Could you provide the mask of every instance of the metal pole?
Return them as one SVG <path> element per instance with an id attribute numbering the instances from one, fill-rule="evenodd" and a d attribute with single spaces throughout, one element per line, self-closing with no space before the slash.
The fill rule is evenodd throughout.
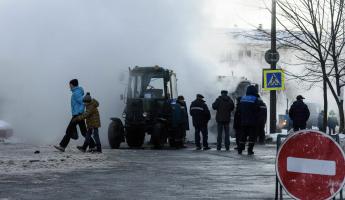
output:
<path id="1" fill-rule="evenodd" d="M 277 175 L 276 176 L 275 189 L 275 200 L 278 200 L 279 188 L 278 190 L 279 186 L 279 181 Z"/>
<path id="2" fill-rule="evenodd" d="M 276 91 L 270 91 L 270 133 L 275 133 L 276 131 L 276 125 L 277 121 L 276 116 L 276 106 L 277 102 Z M 276 0 L 272 0 L 272 10 L 271 29 L 271 50 L 275 52 L 277 51 L 276 46 Z M 271 65 L 271 69 L 276 69 L 276 64 L 278 63 L 272 63 Z"/>

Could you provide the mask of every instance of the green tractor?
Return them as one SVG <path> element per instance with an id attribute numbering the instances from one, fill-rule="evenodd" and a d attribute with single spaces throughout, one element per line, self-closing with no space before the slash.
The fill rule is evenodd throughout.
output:
<path id="1" fill-rule="evenodd" d="M 134 148 L 138 148 L 142 146 L 145 140 L 145 135 L 147 134 L 151 135 L 151 144 L 158 148 L 163 146 L 168 140 L 173 140 L 173 134 L 170 129 L 172 110 L 172 103 L 177 97 L 177 83 L 176 74 L 172 71 L 158 66 L 150 67 L 139 67 L 137 66 L 133 69 L 129 69 L 129 79 L 126 99 L 126 104 L 123 115 L 124 124 L 120 118 L 112 118 L 108 131 L 108 139 L 111 148 L 115 149 L 119 148 L 121 143 L 126 141 L 129 147 Z"/>

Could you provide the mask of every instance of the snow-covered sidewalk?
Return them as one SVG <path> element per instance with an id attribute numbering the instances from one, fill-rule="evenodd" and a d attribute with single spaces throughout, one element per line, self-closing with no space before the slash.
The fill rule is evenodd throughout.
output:
<path id="1" fill-rule="evenodd" d="M 74 147 L 67 148 L 65 153 L 57 151 L 52 145 L 38 146 L 30 145 L 26 144 L 10 143 L 0 143 L 0 174 L 6 174 L 31 173 L 47 171 L 64 171 L 87 168 L 95 168 L 106 167 L 110 164 L 108 163 L 106 155 L 102 154 L 82 153 Z"/>

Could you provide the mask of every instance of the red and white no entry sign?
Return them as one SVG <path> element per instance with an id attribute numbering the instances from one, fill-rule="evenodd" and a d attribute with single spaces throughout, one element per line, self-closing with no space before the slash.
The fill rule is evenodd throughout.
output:
<path id="1" fill-rule="evenodd" d="M 343 188 L 345 179 L 345 162 L 344 153 L 340 146 L 329 136 L 321 132 L 312 130 L 303 130 L 295 133 L 288 137 L 282 144 L 278 152 L 276 160 L 276 171 L 281 184 L 289 195 L 297 199 L 306 200 L 323 200 L 332 198 Z"/>

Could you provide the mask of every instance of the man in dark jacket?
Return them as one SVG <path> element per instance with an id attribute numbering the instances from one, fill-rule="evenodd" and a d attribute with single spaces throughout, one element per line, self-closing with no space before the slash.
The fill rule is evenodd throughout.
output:
<path id="1" fill-rule="evenodd" d="M 217 143 L 217 150 L 220 151 L 222 146 L 222 137 L 223 129 L 225 132 L 225 147 L 227 151 L 229 151 L 230 145 L 230 133 L 229 126 L 231 118 L 231 113 L 234 109 L 234 104 L 232 100 L 228 95 L 228 91 L 223 90 L 222 92 L 221 90 L 221 94 L 212 105 L 212 108 L 217 111 L 216 116 L 217 126 L 218 130 Z"/>
<path id="2" fill-rule="evenodd" d="M 184 144 L 186 140 L 186 131 L 189 130 L 189 121 L 187 107 L 185 100 L 183 96 L 179 96 L 177 99 L 177 103 L 179 104 L 182 111 L 183 119 L 184 119 L 184 123 L 182 124 L 180 128 L 181 128 L 183 139 L 182 147 L 185 147 Z"/>
<path id="3" fill-rule="evenodd" d="M 208 145 L 208 128 L 207 126 L 209 121 L 211 117 L 210 112 L 206 104 L 205 103 L 204 98 L 201 94 L 197 94 L 197 100 L 193 101 L 190 107 L 190 114 L 192 117 L 193 121 L 193 125 L 195 128 L 195 140 L 196 148 L 197 150 L 201 150 L 200 137 L 200 132 L 202 133 L 203 141 L 203 149 L 205 150 L 209 150 L 210 148 Z"/>
<path id="4" fill-rule="evenodd" d="M 242 152 L 245 148 L 246 141 L 248 136 L 249 138 L 248 151 L 248 155 L 252 155 L 254 154 L 253 150 L 256 140 L 256 130 L 258 123 L 258 114 L 260 110 L 260 106 L 259 101 L 257 97 L 258 93 L 256 87 L 251 85 L 247 89 L 246 94 L 247 95 L 242 97 L 239 106 L 240 117 L 241 131 L 240 148 L 238 148 L 238 153 L 242 155 Z"/>
<path id="5" fill-rule="evenodd" d="M 329 114 L 328 121 L 329 134 L 332 135 L 336 134 L 335 131 L 336 126 L 339 125 L 338 122 L 337 118 L 334 111 L 332 109 Z"/>
<path id="6" fill-rule="evenodd" d="M 169 137 L 169 142 L 171 146 L 177 148 L 181 148 L 183 144 L 183 137 L 184 139 L 183 133 L 185 125 L 185 119 L 184 110 L 178 102 L 173 100 L 171 103 L 172 114 L 171 119 L 171 123 L 172 133 L 170 139 Z"/>
<path id="7" fill-rule="evenodd" d="M 307 105 L 303 102 L 304 97 L 300 95 L 299 94 L 296 98 L 296 100 L 291 106 L 289 112 L 289 116 L 290 118 L 293 122 L 293 127 L 294 131 L 296 131 L 306 129 L 306 123 L 309 118 L 310 114 L 310 112 Z"/>
<path id="8" fill-rule="evenodd" d="M 260 106 L 260 110 L 258 114 L 258 118 L 257 135 L 259 144 L 264 144 L 265 142 L 265 128 L 267 120 L 267 107 L 266 105 L 260 97 L 258 94 L 258 102 Z"/>

